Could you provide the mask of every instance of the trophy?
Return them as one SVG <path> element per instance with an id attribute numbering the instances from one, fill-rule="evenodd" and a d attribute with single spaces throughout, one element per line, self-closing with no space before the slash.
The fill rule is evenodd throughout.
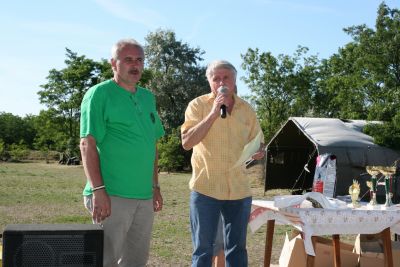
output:
<path id="1" fill-rule="evenodd" d="M 359 197 L 360 191 L 360 184 L 355 180 L 353 180 L 353 184 L 349 187 L 349 193 L 351 197 L 352 203 L 353 208 L 355 208 L 359 206 L 359 204 L 357 202 Z"/>
<path id="2" fill-rule="evenodd" d="M 391 198 L 392 198 L 393 194 L 393 185 L 392 187 L 393 175 L 394 175 L 396 171 L 396 167 L 380 167 L 379 170 L 385 177 L 385 188 L 386 198 L 385 207 L 389 207 L 389 206 L 393 205 Z"/>
<path id="3" fill-rule="evenodd" d="M 376 197 L 377 185 L 377 176 L 380 172 L 378 168 L 378 166 L 366 166 L 366 169 L 369 175 L 371 175 L 371 181 L 367 181 L 367 185 L 370 189 L 370 200 L 369 205 L 373 206 L 377 205 Z"/>

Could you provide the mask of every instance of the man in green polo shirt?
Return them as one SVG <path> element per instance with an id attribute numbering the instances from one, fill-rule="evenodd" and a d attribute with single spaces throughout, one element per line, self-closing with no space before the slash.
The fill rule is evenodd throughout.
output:
<path id="1" fill-rule="evenodd" d="M 83 193 L 86 206 L 92 215 L 93 222 L 102 224 L 104 231 L 104 249 L 103 266 L 107 267 L 122 266 L 145 266 L 148 260 L 151 234 L 154 212 L 161 211 L 163 202 L 158 181 L 158 171 L 156 141 L 165 133 L 156 109 L 155 97 L 150 91 L 137 85 L 141 77 L 144 66 L 144 52 L 142 46 L 133 39 L 125 39 L 119 41 L 113 46 L 111 63 L 114 75 L 113 79 L 105 81 L 89 89 L 83 99 L 81 106 L 80 146 L 87 183 Z"/>

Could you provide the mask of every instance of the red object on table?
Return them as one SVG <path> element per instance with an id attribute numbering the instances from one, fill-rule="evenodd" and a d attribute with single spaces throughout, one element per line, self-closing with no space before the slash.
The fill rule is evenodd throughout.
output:
<path id="1" fill-rule="evenodd" d="M 319 178 L 318 179 L 314 184 L 313 189 L 312 191 L 315 192 L 323 193 L 323 189 L 324 185 L 323 181 Z"/>

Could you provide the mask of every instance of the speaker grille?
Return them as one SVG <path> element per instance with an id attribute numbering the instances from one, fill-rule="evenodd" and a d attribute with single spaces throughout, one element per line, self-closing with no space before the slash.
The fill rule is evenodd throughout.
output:
<path id="1" fill-rule="evenodd" d="M 39 228 L 38 226 L 22 226 L 18 227 L 14 226 L 9 228 L 4 231 L 3 240 L 3 255 L 4 267 L 97 267 L 102 266 L 103 238 L 103 234 L 102 229 L 94 228 L 86 230 L 87 226 L 82 227 L 84 230 L 75 229 L 79 226 L 74 226 L 74 228 L 63 226 L 43 226 Z M 51 230 L 43 230 L 47 227 Z"/>
<path id="2" fill-rule="evenodd" d="M 53 249 L 49 245 L 44 242 L 33 240 L 29 240 L 28 237 L 17 250 L 13 258 L 13 266 L 20 267 L 37 266 L 48 267 L 52 266 L 56 266 L 56 256 Z"/>

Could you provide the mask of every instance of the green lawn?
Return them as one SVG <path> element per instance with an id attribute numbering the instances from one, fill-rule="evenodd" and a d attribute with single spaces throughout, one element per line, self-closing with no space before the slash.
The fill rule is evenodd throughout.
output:
<path id="1" fill-rule="evenodd" d="M 83 206 L 81 194 L 85 182 L 85 178 L 82 166 L 66 166 L 55 163 L 47 164 L 40 162 L 32 162 L 28 163 L 0 163 L 0 233 L 7 224 L 30 223 L 36 224 L 45 223 L 91 223 L 90 216 Z M 192 248 L 189 225 L 189 211 L 188 207 L 189 195 L 188 182 L 191 174 L 160 173 L 160 182 L 164 199 L 164 210 L 157 214 L 155 220 L 149 266 L 189 266 Z M 265 225 L 254 234 L 249 231 L 248 240 L 249 266 L 262 266 L 264 249 L 265 233 Z M 282 191 L 269 191 L 264 197 L 263 186 L 259 181 L 262 175 L 260 166 L 254 166 L 249 172 L 249 178 L 252 182 L 254 199 L 272 199 L 274 194 L 282 194 Z M 272 263 L 277 264 L 286 231 L 290 231 L 290 227 L 284 226 L 276 226 L 272 259 Z"/>

